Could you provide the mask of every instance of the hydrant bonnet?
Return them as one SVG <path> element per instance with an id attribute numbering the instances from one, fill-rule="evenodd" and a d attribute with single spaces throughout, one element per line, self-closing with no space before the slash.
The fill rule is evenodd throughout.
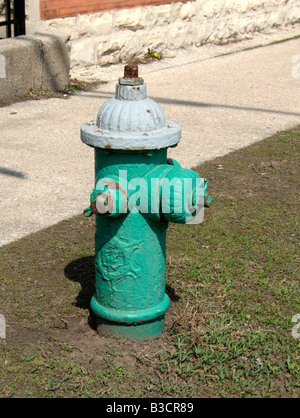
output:
<path id="1" fill-rule="evenodd" d="M 146 85 L 143 82 L 143 78 L 132 78 L 132 79 L 120 78 L 116 88 L 116 96 L 106 101 L 99 111 L 96 120 L 85 124 L 81 127 L 81 138 L 83 142 L 90 146 L 104 149 L 141 150 L 146 150 L 159 149 L 177 145 L 181 137 L 181 129 L 179 125 L 173 122 L 166 120 L 162 109 L 155 101 L 147 97 Z"/>

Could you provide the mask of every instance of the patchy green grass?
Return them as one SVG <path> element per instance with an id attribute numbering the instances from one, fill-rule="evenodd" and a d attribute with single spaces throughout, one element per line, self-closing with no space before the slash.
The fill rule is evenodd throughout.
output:
<path id="1" fill-rule="evenodd" d="M 278 40 L 276 40 L 266 44 L 260 44 L 249 47 L 244 48 L 237 52 L 253 50 L 254 49 L 266 47 L 286 42 L 293 40 L 299 39 L 300 35 L 295 35 L 295 36 Z M 225 44 L 240 42 L 239 40 L 235 39 L 234 35 L 226 41 L 218 43 L 220 44 L 218 45 L 227 45 Z M 232 55 L 230 54 L 234 54 L 238 51 L 233 51 L 227 53 L 221 54 L 221 56 Z M 294 25 L 299 24 L 299 21 L 296 21 L 292 23 Z"/>
<path id="2" fill-rule="evenodd" d="M 165 334 L 157 340 L 136 343 L 100 337 L 95 330 L 95 318 L 89 309 L 89 302 L 94 290 L 94 220 L 78 216 L 1 248 L 0 313 L 5 315 L 7 322 L 7 340 L 0 340 L 0 397 L 272 397 L 300 397 L 300 339 L 292 338 L 292 317 L 300 312 L 299 295 L 298 248 L 299 244 L 298 211 L 299 194 L 298 181 L 300 127 L 199 166 L 196 170 L 209 180 L 209 190 L 213 198 L 213 205 L 206 211 L 204 223 L 200 225 L 170 225 L 167 240 L 167 292 L 171 299 L 171 306 L 166 315 Z"/>

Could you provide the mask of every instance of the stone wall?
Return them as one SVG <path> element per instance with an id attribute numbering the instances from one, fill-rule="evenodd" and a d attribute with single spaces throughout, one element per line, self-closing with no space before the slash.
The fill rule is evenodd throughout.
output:
<path id="1" fill-rule="evenodd" d="M 80 15 L 43 21 L 28 21 L 27 26 L 27 33 L 44 32 L 61 37 L 71 45 L 71 66 L 80 65 L 84 66 L 93 65 L 106 65 L 126 60 L 135 56 L 142 57 L 149 47 L 168 55 L 168 51 L 191 45 L 200 45 L 207 42 L 218 43 L 250 37 L 256 32 L 265 32 L 274 27 L 283 27 L 300 19 L 300 0 L 194 0 L 196 1 L 179 2 L 126 9 L 106 11 L 98 13 Z"/>

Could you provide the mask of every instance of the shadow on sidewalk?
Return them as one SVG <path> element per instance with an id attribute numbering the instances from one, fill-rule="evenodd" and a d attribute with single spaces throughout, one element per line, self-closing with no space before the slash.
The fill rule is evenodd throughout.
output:
<path id="1" fill-rule="evenodd" d="M 210 103 L 193 101 L 189 101 L 173 99 L 169 99 L 160 97 L 154 97 L 150 96 L 148 97 L 160 104 L 167 104 L 179 106 L 203 107 L 206 108 L 216 108 L 237 110 L 246 111 L 265 113 L 293 116 L 300 117 L 300 113 L 294 112 L 285 111 L 273 109 L 267 109 L 255 107 L 241 106 L 230 105 L 214 103 Z M 90 93 L 92 94 L 78 93 L 82 96 L 97 98 L 108 99 L 114 97 L 114 94 L 108 91 L 102 91 L 98 93 L 96 92 Z"/>

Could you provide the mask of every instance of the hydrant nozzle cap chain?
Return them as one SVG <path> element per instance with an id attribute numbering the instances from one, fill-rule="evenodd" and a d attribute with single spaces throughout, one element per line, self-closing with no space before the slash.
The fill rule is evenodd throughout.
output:
<path id="1" fill-rule="evenodd" d="M 141 150 L 152 150 L 165 148 L 177 145 L 181 138 L 181 129 L 179 125 L 173 122 L 166 120 L 162 109 L 155 101 L 147 97 L 147 89 L 142 78 L 138 77 L 138 67 L 135 65 L 125 65 L 124 77 L 119 79 L 119 83 L 116 86 L 116 96 L 106 101 L 99 111 L 96 120 L 85 124 L 81 128 L 81 138 L 83 142 L 92 147 L 104 149 L 136 151 Z"/>

